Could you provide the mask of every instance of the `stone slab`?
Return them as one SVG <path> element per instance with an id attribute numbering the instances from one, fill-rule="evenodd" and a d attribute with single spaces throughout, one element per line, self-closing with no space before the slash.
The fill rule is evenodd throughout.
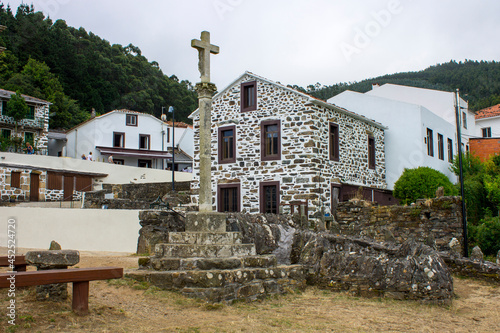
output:
<path id="1" fill-rule="evenodd" d="M 226 214 L 222 213 L 217 213 L 213 212 L 209 213 L 203 212 L 193 212 L 186 214 L 185 225 L 185 232 L 226 232 Z"/>
<path id="2" fill-rule="evenodd" d="M 223 244 L 227 245 L 234 244 L 242 244 L 242 236 L 240 232 L 169 232 L 169 243 L 176 244 L 197 244 L 201 245 L 218 244 Z"/>
<path id="3" fill-rule="evenodd" d="M 248 268 L 225 270 L 202 270 L 180 271 L 161 271 L 139 270 L 130 270 L 125 272 L 125 276 L 141 281 L 146 281 L 160 288 L 168 290 L 182 290 L 187 287 L 195 291 L 195 288 L 219 288 L 220 293 L 225 290 L 233 293 L 232 299 L 247 298 L 256 293 L 277 292 L 284 292 L 288 288 L 296 288 L 305 287 L 306 279 L 305 271 L 302 265 L 282 265 L 271 268 Z M 256 284 L 260 287 L 255 289 Z"/>
<path id="4" fill-rule="evenodd" d="M 40 251 L 28 251 L 25 255 L 25 259 L 28 264 L 35 266 L 39 268 L 62 268 L 75 265 L 79 263 L 80 257 L 79 251 L 75 250 L 42 250 Z"/>
<path id="5" fill-rule="evenodd" d="M 255 245 L 253 244 L 216 245 L 204 245 L 182 244 L 157 244 L 155 248 L 155 253 L 157 257 L 186 258 L 200 257 L 203 258 L 219 258 L 230 257 L 251 256 L 256 255 Z"/>
<path id="6" fill-rule="evenodd" d="M 263 255 L 259 256 L 249 256 L 241 258 L 163 258 L 159 257 L 143 258 L 139 258 L 139 267 L 142 269 L 150 269 L 158 271 L 192 270 L 222 270 L 244 268 L 268 268 L 276 266 L 276 257 L 273 255 Z"/>

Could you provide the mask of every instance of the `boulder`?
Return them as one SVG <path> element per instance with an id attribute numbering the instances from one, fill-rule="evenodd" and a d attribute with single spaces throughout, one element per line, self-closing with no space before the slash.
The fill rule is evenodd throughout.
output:
<path id="1" fill-rule="evenodd" d="M 346 290 L 356 295 L 363 296 L 389 297 L 399 299 L 411 299 L 434 303 L 451 303 L 453 288 L 452 278 L 447 266 L 435 250 L 428 246 L 410 239 L 397 247 L 386 246 L 367 240 L 332 235 L 324 233 L 310 236 L 301 253 L 299 263 L 303 264 L 308 272 L 308 283 L 336 291 Z"/>
<path id="2" fill-rule="evenodd" d="M 475 246 L 472 250 L 470 257 L 470 259 L 474 260 L 475 261 L 483 261 L 484 259 L 484 255 L 482 251 L 479 246 Z"/>

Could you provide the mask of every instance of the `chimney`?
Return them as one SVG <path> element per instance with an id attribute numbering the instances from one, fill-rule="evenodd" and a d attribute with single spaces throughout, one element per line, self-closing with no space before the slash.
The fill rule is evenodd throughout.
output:
<path id="1" fill-rule="evenodd" d="M 380 84 L 378 83 L 372 83 L 372 90 L 373 90 L 380 87 Z"/>
<path id="2" fill-rule="evenodd" d="M 92 108 L 91 113 L 91 119 L 95 118 L 96 117 L 96 113 L 95 108 Z"/>

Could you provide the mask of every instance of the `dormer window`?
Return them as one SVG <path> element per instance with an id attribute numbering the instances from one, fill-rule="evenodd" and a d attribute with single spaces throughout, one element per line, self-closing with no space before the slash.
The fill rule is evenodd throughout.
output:
<path id="1" fill-rule="evenodd" d="M 256 110 L 257 108 L 257 85 L 256 81 L 252 81 L 250 82 L 242 83 L 241 86 L 241 111 L 243 112 Z"/>
<path id="2" fill-rule="evenodd" d="M 137 115 L 133 114 L 126 114 L 126 126 L 137 126 Z"/>

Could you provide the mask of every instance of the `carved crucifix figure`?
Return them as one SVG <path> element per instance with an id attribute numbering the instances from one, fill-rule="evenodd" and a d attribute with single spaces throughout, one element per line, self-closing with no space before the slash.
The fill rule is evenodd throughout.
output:
<path id="1" fill-rule="evenodd" d="M 198 65 L 201 76 L 201 82 L 206 83 L 210 82 L 210 54 L 219 54 L 219 47 L 215 45 L 210 44 L 210 33 L 207 31 L 203 31 L 201 34 L 201 40 L 197 40 L 195 39 L 191 40 L 191 46 L 199 51 L 199 61 Z"/>

